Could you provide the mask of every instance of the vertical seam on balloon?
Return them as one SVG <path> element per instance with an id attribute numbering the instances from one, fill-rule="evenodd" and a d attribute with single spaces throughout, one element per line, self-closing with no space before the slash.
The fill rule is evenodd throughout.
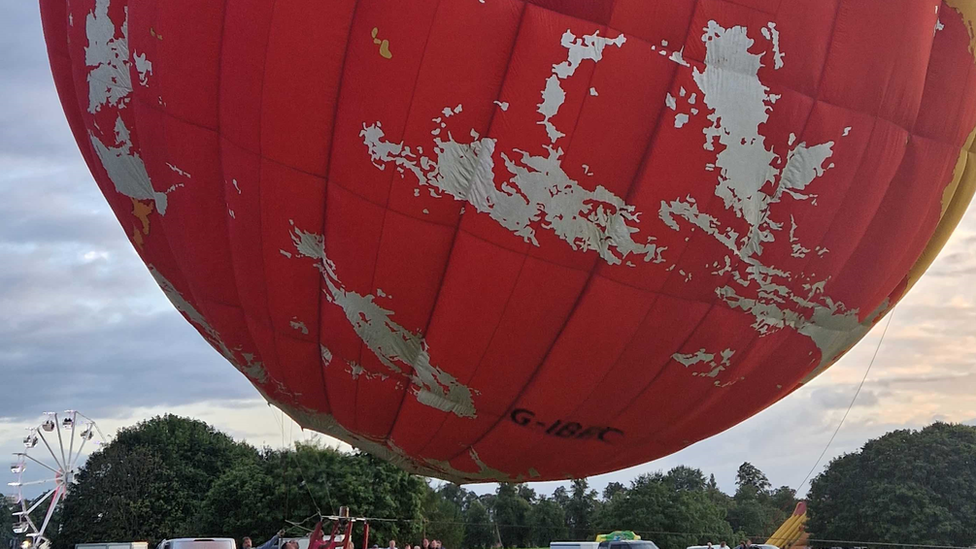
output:
<path id="1" fill-rule="evenodd" d="M 925 223 L 933 211 L 941 209 L 941 192 L 935 192 L 927 199 L 931 202 L 920 217 L 917 229 L 913 231 L 906 240 L 906 244 L 897 260 L 892 263 L 893 267 L 902 264 L 906 257 L 910 258 L 908 265 L 909 271 L 922 255 L 938 228 L 942 218 L 937 218 L 928 235 L 918 248 L 913 250 L 912 246 L 917 245 L 916 241 L 921 235 L 925 235 L 926 227 Z M 870 303 L 874 305 L 869 308 L 873 310 L 891 296 L 906 277 L 908 273 L 894 270 L 890 275 L 879 284 L 880 288 L 873 291 Z M 958 160 L 957 154 L 952 166 L 943 166 L 948 175 L 939 182 L 940 186 L 944 180 L 949 179 L 948 184 L 952 184 L 953 174 L 953 169 Z M 919 180 L 915 178 L 916 185 Z"/>
<path id="2" fill-rule="evenodd" d="M 350 47 L 351 35 L 359 5 L 359 0 L 354 0 L 353 6 L 349 21 L 342 61 L 339 72 L 333 108 L 332 125 L 325 170 L 325 190 L 322 208 L 322 216 L 321 233 L 323 240 L 323 250 L 326 250 L 327 236 L 326 227 L 327 223 L 326 214 L 329 192 L 331 186 L 329 174 L 331 170 L 332 159 L 337 121 L 342 92 L 346 64 Z M 319 376 L 322 384 L 322 391 L 328 403 L 330 400 L 328 394 L 328 385 L 326 381 L 326 365 L 321 356 L 321 350 L 324 345 L 322 341 L 322 335 L 324 323 L 323 318 L 323 308 L 322 303 L 324 294 L 323 285 L 325 281 L 324 276 L 318 278 L 318 288 L 315 295 L 317 306 L 317 312 L 318 326 L 316 338 L 318 345 L 316 351 Z M 334 414 L 330 403 L 329 412 Z"/>
<path id="3" fill-rule="evenodd" d="M 267 273 L 267 261 L 265 254 L 264 211 L 263 190 L 264 180 L 263 175 L 264 171 L 263 166 L 265 161 L 263 153 L 263 128 L 265 96 L 265 83 L 267 75 L 267 68 L 270 49 L 270 40 L 274 26 L 274 16 L 278 0 L 271 0 L 271 11 L 265 43 L 264 65 L 262 69 L 261 88 L 258 111 L 258 172 L 257 176 L 258 182 L 258 232 L 261 236 L 260 248 L 261 252 L 261 267 L 265 286 L 270 282 Z M 276 368 L 283 370 L 278 347 L 278 333 L 275 325 L 270 296 L 266 295 L 266 301 L 271 340 Z"/>
<path id="4" fill-rule="evenodd" d="M 891 84 L 898 61 L 897 57 L 892 59 L 886 78 L 883 93 L 875 114 L 875 116 L 880 117 L 885 105 L 889 92 L 891 89 Z M 911 138 L 912 130 L 906 127 L 905 129 L 909 134 L 909 138 Z M 894 123 L 900 126 L 900 124 L 893 122 Z M 819 89 L 818 91 L 818 98 L 819 96 Z"/>
<path id="5" fill-rule="evenodd" d="M 964 188 L 972 147 L 969 140 L 974 130 L 970 130 L 968 134 L 964 134 L 961 145 L 953 145 L 953 149 L 958 149 L 959 153 L 956 157 L 956 165 L 951 174 L 949 185 L 955 180 L 957 170 L 961 170 L 958 185 L 947 203 L 943 198 L 941 215 L 929 240 L 919 253 L 909 271 L 903 278 L 909 282 L 905 290 L 905 295 L 914 285 L 911 278 L 913 273 L 917 273 L 915 283 L 921 276 L 917 269 L 919 262 L 923 260 L 932 247 L 934 241 L 938 236 L 954 203 L 958 202 L 961 193 L 967 194 Z M 938 245 L 938 249 L 931 257 L 923 272 L 931 266 L 939 252 L 946 246 L 947 240 Z M 966 95 L 964 92 L 960 97 L 955 112 L 960 112 L 966 99 Z M 976 65 L 971 64 L 967 70 L 966 80 L 971 80 Z M 932 66 L 932 50 L 929 54 L 929 62 L 926 68 L 926 83 L 928 80 L 928 73 Z M 941 7 L 959 13 L 955 8 L 942 1 L 939 13 L 941 18 Z M 958 226 L 961 218 L 953 223 L 953 229 Z M 923 89 L 922 98 L 922 104 L 925 104 L 925 94 Z M 970 190 L 968 202 L 972 200 L 972 194 Z M 935 38 L 931 49 L 935 50 Z M 936 142 L 942 142 L 943 136 Z M 961 160 L 963 167 L 958 167 Z M 943 194 L 948 187 L 943 188 Z M 912 128 L 914 133 L 915 124 Z M 916 115 L 916 125 L 918 120 Z"/>
<path id="6" fill-rule="evenodd" d="M 823 63 L 815 92 L 816 97 L 820 97 L 824 82 L 826 76 L 831 54 L 834 48 L 834 39 L 844 0 L 837 0 L 837 5 L 830 33 L 828 35 L 827 50 L 825 54 Z"/>
<path id="7" fill-rule="evenodd" d="M 897 271 L 890 275 L 882 284 L 881 289 L 874 292 L 872 299 L 869 303 L 874 303 L 877 296 L 882 295 L 875 306 L 881 303 L 895 291 L 907 274 L 898 275 Z M 926 86 L 923 84 L 922 94 L 919 100 L 919 108 L 916 112 L 909 129 L 905 128 L 909 134 L 909 139 L 919 138 L 929 140 L 936 144 L 942 144 L 943 135 L 937 139 L 931 139 L 927 137 L 918 136 L 915 132 L 921 110 L 921 106 L 924 102 Z M 924 83 L 927 83 L 932 63 L 935 43 L 938 32 L 935 32 L 931 41 L 926 62 Z M 933 228 L 933 232 L 912 259 L 909 269 L 915 264 L 925 251 L 928 243 L 937 230 L 941 221 L 940 217 Z M 959 157 L 957 153 L 951 169 L 947 165 L 948 175 L 948 185 L 951 185 L 954 177 L 954 169 Z M 923 217 L 917 230 L 913 233 L 911 245 L 921 232 L 925 230 L 924 224 L 927 213 Z M 911 248 L 906 247 L 895 265 L 901 262 L 905 256 L 912 252 Z M 958 99 L 957 108 L 952 112 L 960 112 L 961 106 L 965 99 L 965 94 Z M 941 208 L 941 196 L 936 195 L 933 199 Z M 954 150 L 960 148 L 953 145 L 949 145 Z M 938 2 L 943 7 L 945 2 Z"/>
<path id="8" fill-rule="evenodd" d="M 884 193 L 875 211 L 848 257 L 848 261 L 857 255 L 863 243 L 865 236 L 870 232 L 878 217 L 877 212 L 884 204 L 891 190 L 891 184 L 897 178 L 905 164 L 909 146 L 913 136 L 913 131 L 907 128 L 903 128 L 908 135 L 909 145 L 906 145 L 905 151 L 893 176 L 889 181 Z M 884 92 L 878 105 L 877 110 L 874 114 L 875 119 L 887 119 L 881 116 L 884 105 L 889 93 L 897 59 L 893 59 L 885 81 Z M 849 265 L 846 261 L 837 272 L 837 279 L 840 279 L 848 270 Z M 901 128 L 897 123 L 890 121 L 892 124 Z M 850 193 L 845 196 L 845 203 Z M 820 95 L 820 90 L 818 90 L 818 100 Z"/>
<path id="9" fill-rule="evenodd" d="M 871 137 L 877 128 L 879 120 L 885 120 L 876 116 L 872 117 L 873 123 L 868 139 L 864 146 L 864 149 L 858 159 L 856 167 L 851 176 L 851 181 L 844 193 L 844 197 L 838 205 L 830 219 L 825 225 L 826 229 L 817 241 L 817 247 L 821 247 L 824 243 L 827 237 L 830 235 L 834 225 L 847 203 L 848 198 L 857 186 L 858 177 L 868 157 L 868 153 L 871 143 Z M 818 256 L 810 255 L 805 261 L 799 264 L 801 273 L 806 271 L 807 267 L 811 265 Z M 841 264 L 835 274 L 840 275 L 845 264 Z M 851 254 L 855 253 L 857 246 L 852 249 Z M 883 197 L 879 201 L 878 208 L 883 201 Z M 851 110 L 844 107 L 836 107 L 845 110 Z M 894 123 L 890 123 L 894 126 L 897 127 Z M 815 98 L 818 103 L 819 99 Z M 888 185 L 892 182 L 889 180 Z M 799 283 L 798 279 L 795 283 Z"/>
<path id="10" fill-rule="evenodd" d="M 401 134 L 401 141 L 406 133 L 409 126 L 418 84 L 423 69 L 430 37 L 434 31 L 434 27 L 442 1 L 437 0 L 425 40 L 420 61 L 411 91 L 411 98 L 408 104 L 403 130 Z M 370 291 L 374 287 L 389 210 L 389 198 L 392 188 L 395 183 L 394 179 L 396 175 L 395 172 L 390 174 L 386 203 L 383 209 L 383 219 L 374 257 L 372 274 L 369 287 Z M 358 400 L 360 386 L 364 381 L 357 379 L 355 385 L 356 389 L 354 399 L 352 428 L 358 431 Z M 404 372 L 405 383 L 401 400 L 401 407 L 405 396 L 411 389 L 412 380 L 408 373 Z M 366 346 L 365 341 L 360 341 L 358 357 L 361 365 Z M 399 407 L 391 425 L 395 423 L 400 411 Z"/>
<path id="11" fill-rule="evenodd" d="M 953 170 L 950 185 L 955 181 L 956 173 L 959 173 L 959 180 L 957 186 L 949 200 L 942 203 L 943 210 L 938 223 L 929 241 L 916 259 L 905 278 L 909 282 L 903 295 L 907 294 L 925 271 L 933 264 L 937 256 L 947 243 L 948 237 L 943 238 L 939 235 L 951 234 L 952 231 L 944 231 L 943 226 L 951 219 L 953 206 L 957 208 L 961 198 L 968 205 L 972 199 L 972 190 L 966 191 L 966 176 L 971 160 L 970 156 L 972 152 L 968 136 L 973 134 L 971 129 L 968 135 L 963 138 L 963 142 L 954 148 L 959 150 L 957 157 L 957 163 Z M 971 81 L 976 70 L 976 64 L 972 64 L 967 71 L 966 80 Z M 962 94 L 955 112 L 960 112 L 964 109 L 965 94 Z M 920 274 L 918 266 L 928 257 L 928 263 Z M 952 223 L 953 230 L 958 226 L 961 218 Z M 938 246 L 938 250 L 932 253 L 934 243 Z M 940 246 L 936 241 L 937 238 L 942 241 Z M 911 280 L 914 273 L 915 281 Z M 942 6 L 947 6 L 944 1 Z M 923 104 L 925 104 L 923 92 Z M 962 127 L 955 132 L 961 131 Z M 961 162 L 962 167 L 958 167 Z"/>
<path id="12" fill-rule="evenodd" d="M 424 329 L 421 333 L 426 334 L 437 311 L 437 307 L 440 301 L 440 296 L 444 281 L 450 268 L 453 254 L 456 249 L 458 235 L 461 229 L 464 214 L 467 210 L 461 207 L 454 233 L 451 242 L 451 246 L 441 277 L 441 283 L 438 287 L 433 306 Z M 506 70 L 499 84 L 495 102 L 500 101 L 510 70 L 510 66 L 516 50 L 528 2 L 523 1 L 510 52 L 508 61 L 505 66 Z M 493 338 L 502 322 L 502 317 L 515 292 L 515 286 L 525 264 L 528 254 L 524 252 L 521 266 L 512 290 L 506 300 L 506 304 L 486 347 L 478 364 L 479 366 L 483 359 Z M 417 453 L 421 454 L 444 426 L 448 416 L 444 414 L 438 427 L 430 431 L 431 435 Z M 385 438 L 390 438 L 398 422 L 406 394 L 405 392 L 396 416 Z M 499 108 L 496 106 L 486 125 L 486 136 L 490 134 L 494 120 Z M 477 365 L 471 375 L 467 378 L 466 382 L 471 380 L 477 372 Z"/>
<path id="13" fill-rule="evenodd" d="M 216 123 L 216 138 L 217 160 L 220 177 L 217 186 L 219 190 L 224 211 L 220 214 L 225 217 L 225 234 L 228 251 L 231 261 L 231 275 L 233 279 L 237 302 L 236 306 L 241 312 L 241 318 L 245 329 L 250 337 L 253 346 L 254 338 L 247 325 L 247 316 L 241 298 L 241 291 L 237 270 L 234 266 L 234 247 L 232 243 L 229 209 L 226 191 L 226 176 L 224 166 L 223 157 L 221 102 L 223 78 L 223 52 L 225 40 L 225 33 L 227 22 L 227 8 L 230 0 L 223 0 L 223 6 L 217 55 L 217 82 L 215 95 Z M 231 357 L 236 360 L 233 349 L 228 347 Z M 255 380 L 248 379 L 253 384 L 257 384 Z M 254 351 L 260 356 L 255 345 Z"/>
<path id="14" fill-rule="evenodd" d="M 933 136 L 922 136 L 915 133 L 915 128 L 918 122 L 918 113 L 916 113 L 916 118 L 909 133 L 913 135 L 916 135 L 949 145 L 960 150 L 960 154 L 967 150 L 966 147 L 969 136 L 973 131 L 961 135 L 961 143 L 949 142 L 954 136 L 941 136 L 937 139 Z M 959 98 L 957 104 L 957 108 L 952 112 L 961 112 L 967 97 L 964 92 Z M 935 51 L 930 51 L 929 61 L 926 70 L 926 83 L 928 80 L 928 75 L 931 68 L 932 56 Z M 970 77 L 976 68 L 976 58 L 974 58 L 974 63 L 967 71 L 967 80 Z M 942 6 L 954 11 L 954 8 L 950 7 L 943 1 Z M 965 130 L 963 127 L 958 127 L 954 133 Z M 924 105 L 925 91 L 923 87 L 922 102 Z M 932 50 L 934 50 L 935 39 L 933 42 L 933 46 Z"/>
<path id="15" fill-rule="evenodd" d="M 932 40 L 929 44 L 928 56 L 925 68 L 925 76 L 921 93 L 919 100 L 919 107 L 916 111 L 910 127 L 904 129 L 908 130 L 910 135 L 915 136 L 916 134 L 915 130 L 918 122 L 919 115 L 921 112 L 921 105 L 924 104 L 925 93 L 934 55 L 935 43 L 937 39 L 938 31 L 933 34 Z M 938 11 L 937 22 L 941 16 L 941 7 L 945 5 L 944 1 L 938 0 L 939 6 L 936 6 Z M 961 105 L 965 98 L 964 94 L 959 100 L 959 105 Z M 941 142 L 941 139 L 932 141 Z M 959 112 L 958 108 L 955 112 Z"/>

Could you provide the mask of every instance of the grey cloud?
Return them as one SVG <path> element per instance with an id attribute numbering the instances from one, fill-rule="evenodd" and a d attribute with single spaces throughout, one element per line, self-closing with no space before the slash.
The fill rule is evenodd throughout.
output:
<path id="1" fill-rule="evenodd" d="M 57 98 L 41 29 L 38 4 L 30 1 L 8 0 L 2 3 L 3 21 L 0 25 L 0 94 L 5 103 L 0 112 L 0 172 L 8 172 L 11 159 L 19 157 L 42 157 L 48 159 L 80 158 Z"/>
<path id="2" fill-rule="evenodd" d="M 931 270 L 924 276 L 953 278 L 962 277 L 970 277 L 976 274 L 976 267 L 967 267 L 969 268 L 950 270 Z M 961 263 L 967 259 L 965 256 L 958 255 L 947 259 L 948 263 L 953 264 L 953 262 Z"/>
<path id="3" fill-rule="evenodd" d="M 0 187 L 4 194 L 0 207 L 0 243 L 43 242 L 79 243 L 108 247 L 129 246 L 119 237 L 122 231 L 79 156 L 77 163 L 69 161 L 54 167 L 48 166 L 46 161 L 17 162 L 16 173 L 0 174 Z"/>
<path id="4" fill-rule="evenodd" d="M 944 375 L 931 375 L 903 376 L 889 377 L 871 382 L 871 384 L 881 387 L 888 387 L 905 384 L 910 385 L 921 385 L 937 383 L 964 383 L 968 381 L 973 381 L 976 375 L 970 374 L 946 374 Z"/>
<path id="5" fill-rule="evenodd" d="M 817 405 L 826 410 L 841 409 L 847 409 L 854 402 L 853 406 L 858 407 L 877 407 L 880 403 L 878 394 L 873 391 L 863 388 L 857 396 L 857 400 L 853 400 L 857 390 L 857 386 L 828 386 L 816 388 L 811 394 L 811 397 Z"/>

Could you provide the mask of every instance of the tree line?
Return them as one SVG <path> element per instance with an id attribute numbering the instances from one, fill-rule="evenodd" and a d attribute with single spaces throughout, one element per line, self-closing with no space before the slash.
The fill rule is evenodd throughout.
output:
<path id="1" fill-rule="evenodd" d="M 306 534 L 320 514 L 331 514 L 343 504 L 355 515 L 387 519 L 371 523 L 371 542 L 384 546 L 390 538 L 412 546 L 424 537 L 441 540 L 447 549 L 519 548 L 544 547 L 554 540 L 585 540 L 612 530 L 634 530 L 664 549 L 682 549 L 691 545 L 725 541 L 734 546 L 747 537 L 760 544 L 790 515 L 796 503 L 794 491 L 787 487 L 774 488 L 761 470 L 745 462 L 738 469 L 734 494 L 725 494 L 713 478 L 690 466 L 642 475 L 626 485 L 611 482 L 600 494 L 581 478 L 547 496 L 524 484 L 500 484 L 494 493 L 481 495 L 457 485 L 423 479 L 363 453 L 345 453 L 313 443 L 299 443 L 290 449 L 259 449 L 237 441 L 200 421 L 164 415 L 124 430 L 88 460 L 47 532 L 56 549 L 72 549 L 77 542 L 146 540 L 153 544 L 164 538 L 210 536 L 264 539 L 286 524 L 290 535 Z M 898 431 L 867 444 L 863 451 L 840 457 L 812 482 L 809 501 L 811 537 L 826 540 L 883 540 L 892 542 L 971 546 L 976 539 L 976 428 L 936 424 L 922 431 Z M 5 513 L 1 540 L 11 540 L 9 513 Z"/>

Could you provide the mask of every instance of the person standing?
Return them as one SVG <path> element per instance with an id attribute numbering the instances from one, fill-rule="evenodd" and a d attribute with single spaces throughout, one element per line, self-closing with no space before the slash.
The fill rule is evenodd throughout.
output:
<path id="1" fill-rule="evenodd" d="M 257 548 L 258 549 L 271 549 L 277 546 L 279 539 L 285 534 L 283 529 L 277 532 L 273 537 Z M 242 540 L 242 549 L 252 549 L 253 547 L 252 539 L 249 537 L 244 537 Z"/>

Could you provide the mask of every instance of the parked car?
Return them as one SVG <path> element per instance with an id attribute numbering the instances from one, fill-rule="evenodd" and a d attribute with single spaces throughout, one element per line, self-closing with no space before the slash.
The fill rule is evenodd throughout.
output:
<path id="1" fill-rule="evenodd" d="M 237 549 L 236 542 L 233 538 L 179 538 L 177 539 L 164 540 L 157 545 L 157 549 Z"/>
<path id="2" fill-rule="evenodd" d="M 550 549 L 659 549 L 657 545 L 650 540 L 607 540 L 599 542 L 593 541 L 567 542 L 563 541 L 550 543 Z"/>

